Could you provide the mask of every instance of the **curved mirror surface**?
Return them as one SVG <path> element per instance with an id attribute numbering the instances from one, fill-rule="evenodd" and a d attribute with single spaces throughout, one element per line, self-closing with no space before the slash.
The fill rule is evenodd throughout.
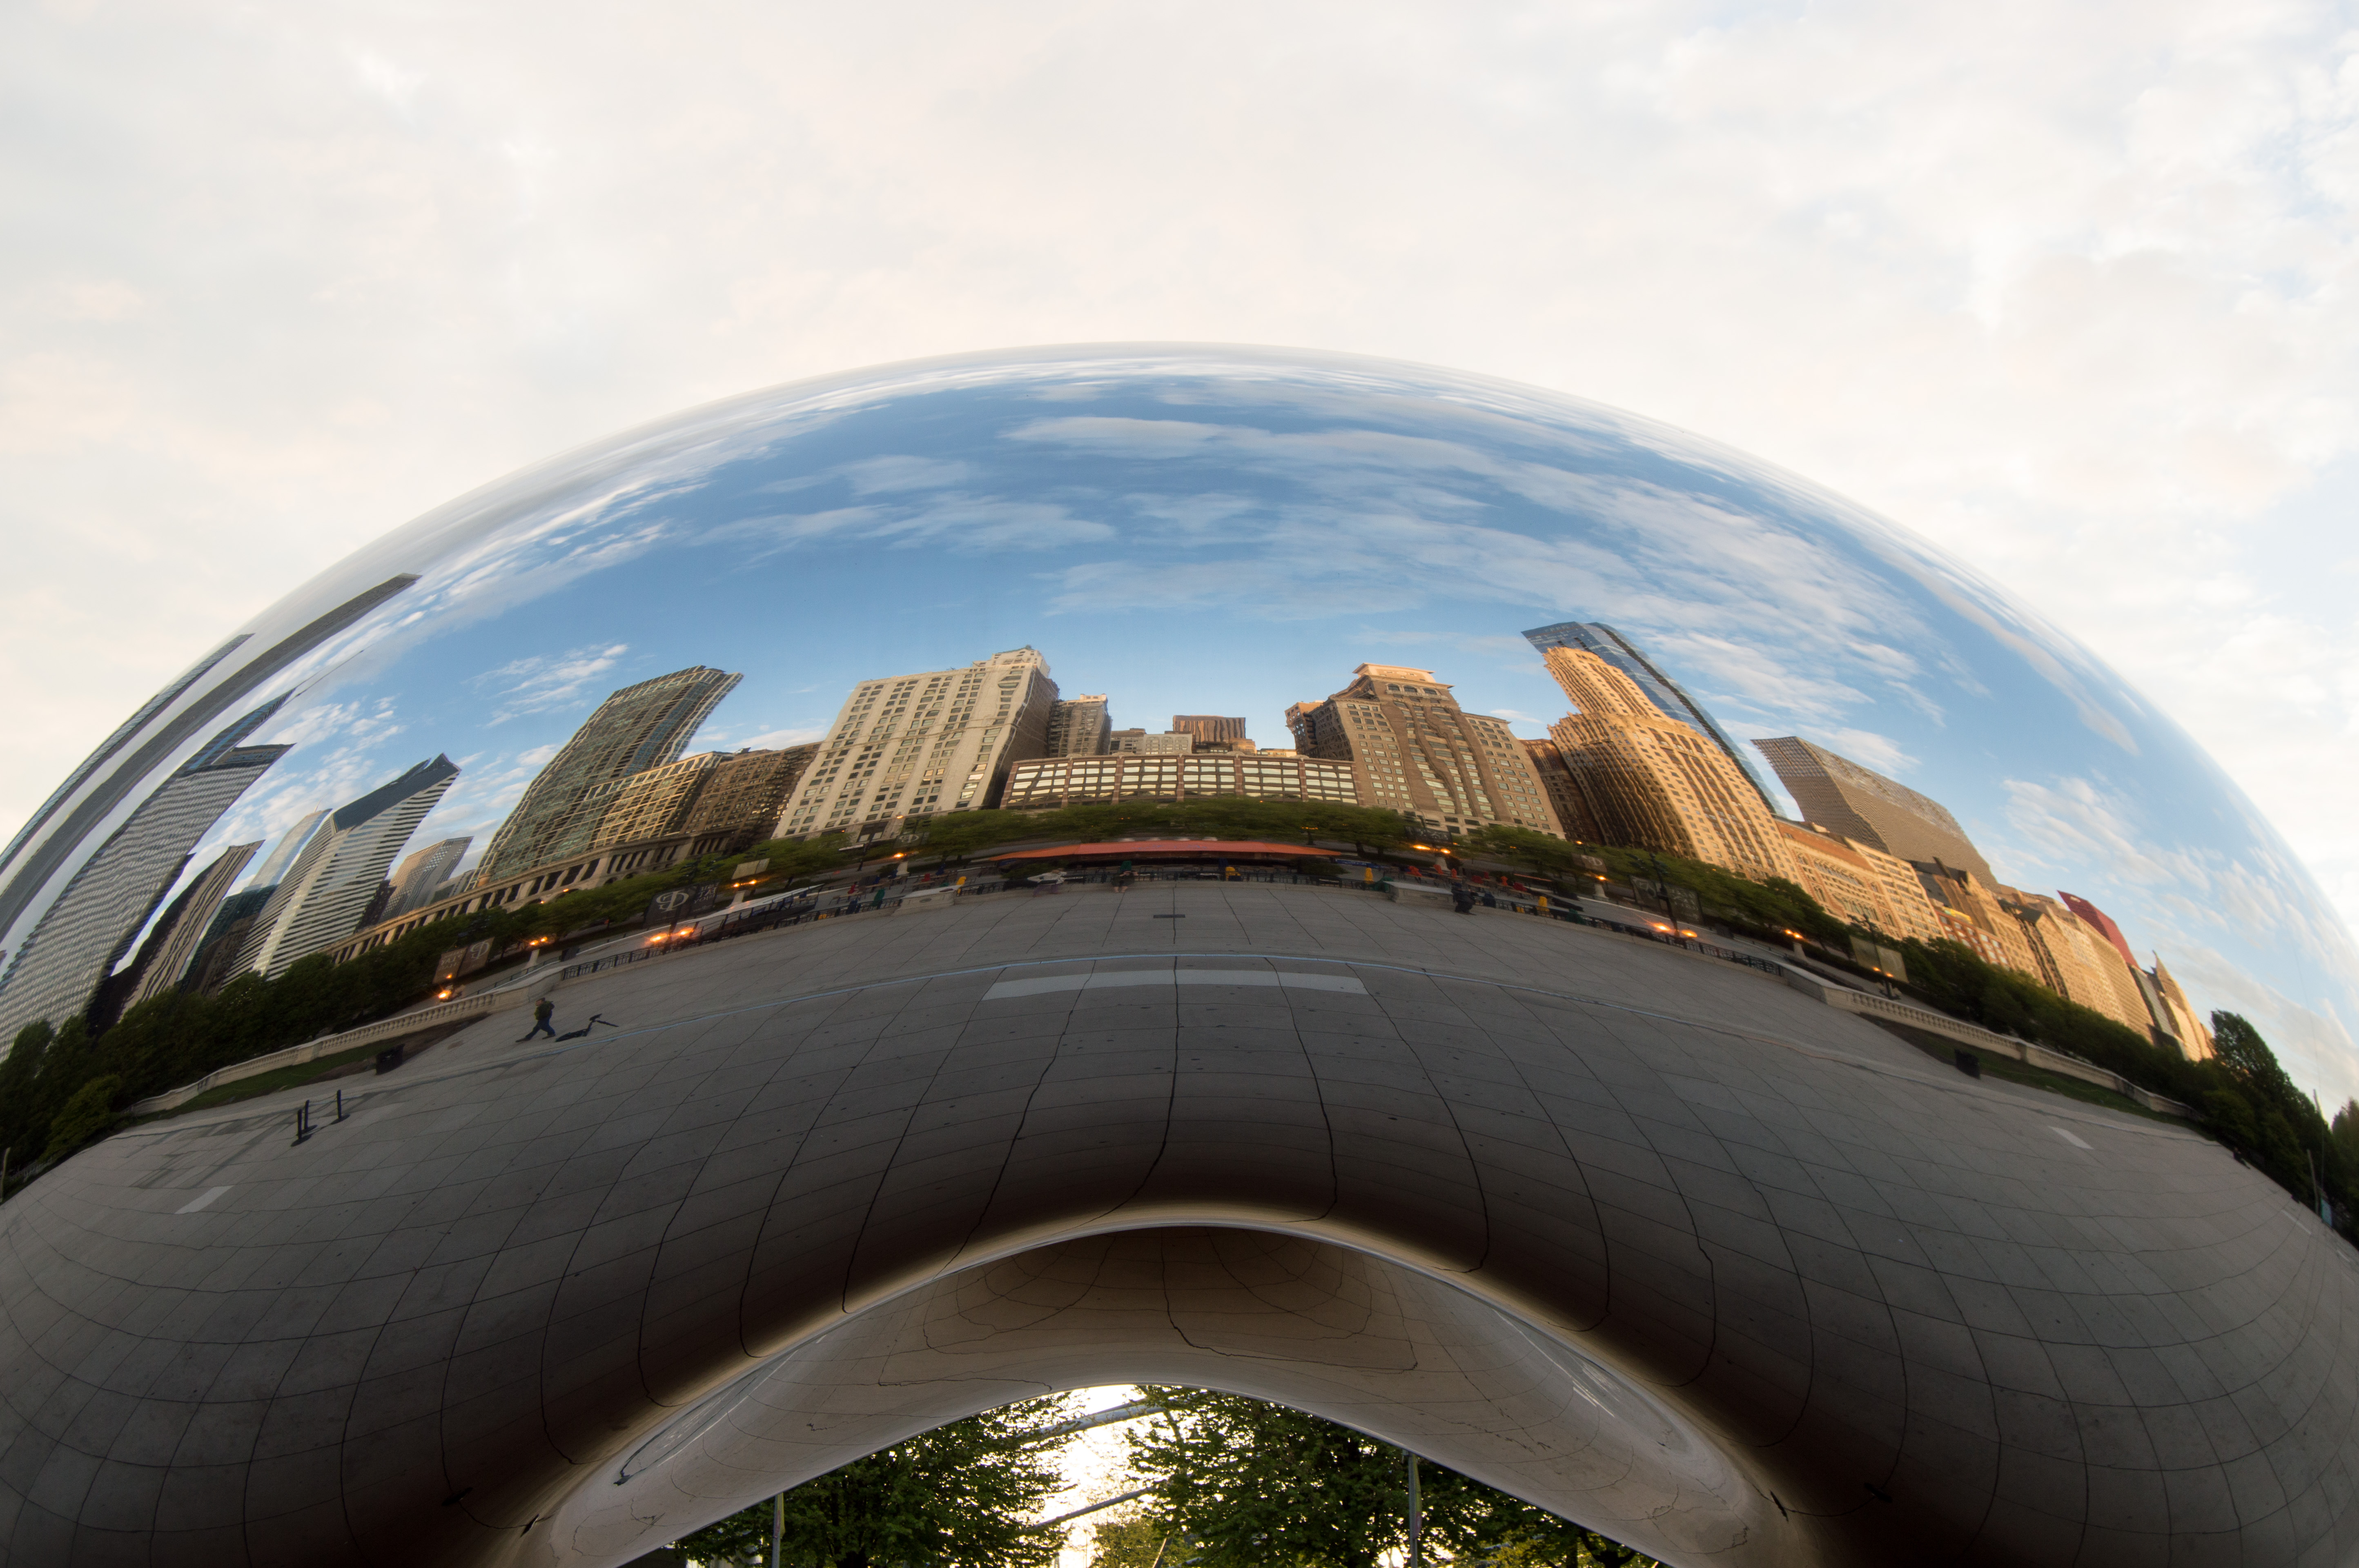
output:
<path id="1" fill-rule="evenodd" d="M 2359 1087 L 2348 1050 L 2354 971 L 2348 937 L 2283 843 L 2186 736 L 2074 642 L 1911 534 L 1758 461 L 1625 414 L 1513 385 L 1389 362 L 1192 349 L 1008 354 L 898 366 L 746 395 L 567 455 L 466 497 L 367 547 L 224 641 L 109 739 L 19 835 L 0 871 L 6 1033 L 113 998 L 113 1010 L 191 979 L 201 948 L 242 919 L 239 951 L 205 953 L 210 986 L 245 969 L 272 975 L 404 916 L 463 909 L 462 893 L 539 901 L 779 836 L 903 846 L 946 814 L 1098 801 L 1288 797 L 1410 814 L 1407 837 L 1439 849 L 1500 827 L 1647 850 L 1807 889 L 1840 922 L 1889 937 L 1950 940 L 2197 1054 L 2215 1007 L 2254 1019 L 2298 1079 L 2337 1101 Z M 1676 920 L 1703 914 L 1608 856 L 1599 869 L 1543 860 Z"/>
<path id="2" fill-rule="evenodd" d="M 412 1562 L 612 1563 L 916 1430 L 1054 1385 L 1191 1379 L 1330 1413 L 1682 1562 L 1890 1563 L 1931 1539 L 2007 1562 L 2082 1561 L 2081 1514 L 2140 1532 L 2124 1562 L 2236 1528 L 2267 1562 L 2344 1532 L 2353 1445 L 2330 1398 L 2354 1360 L 2341 1241 L 2359 1204 L 2358 1129 L 2318 1115 L 2359 1089 L 2350 940 L 2285 845 L 2189 739 L 2074 642 L 1907 531 L 1744 456 L 1626 415 L 1515 385 L 1383 362 L 1244 349 L 1042 350 L 896 366 L 751 395 L 596 444 L 488 486 L 368 546 L 201 654 L 95 749 L 0 854 L 0 1192 L 16 1184 L 0 1249 L 0 1384 L 60 1392 L 0 1407 L 16 1472 L 100 1480 L 33 1486 L 7 1539 L 25 1561 L 115 1561 L 139 1530 L 176 1562 L 218 1528 L 270 1561 L 345 1561 L 398 1541 Z M 2086 1461 L 2060 1459 L 2044 1425 L 1985 1432 L 1993 1390 L 2053 1345 L 2063 1366 L 2105 1334 L 2170 1371 L 2076 1387 Z M 1981 1382 L 1953 1371 L 1950 1339 L 1890 1340 L 1940 1289 L 1987 1304 L 1996 1258 L 2084 1303 L 2017 1312 Z M 136 1462 L 77 1400 L 197 1434 Z M 2218 1499 L 2265 1456 L 2286 1493 L 2224 1524 Z M 2153 1486 L 2125 1512 L 2082 1476 L 2145 1468 Z M 2124 1457 L 2132 1406 L 2189 1440 Z M 1069 879 L 1155 896 L 1018 902 Z M 248 1388 L 266 1359 L 294 1367 L 269 1403 Z M 231 1366 L 201 1398 L 179 1368 Z"/>

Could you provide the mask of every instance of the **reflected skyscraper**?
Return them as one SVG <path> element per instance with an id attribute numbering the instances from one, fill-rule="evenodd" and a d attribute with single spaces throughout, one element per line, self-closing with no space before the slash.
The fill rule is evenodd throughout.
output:
<path id="1" fill-rule="evenodd" d="M 38 810 L 0 855 L 0 941 L 80 846 L 151 773 L 182 746 L 284 669 L 419 580 L 414 575 L 401 573 L 358 592 L 239 665 L 233 659 L 250 640 L 245 634 L 233 638 L 151 699 L 101 745 Z M 226 664 L 230 672 L 203 684 Z"/>
<path id="2" fill-rule="evenodd" d="M 1014 762 L 1047 754 L 1049 720 L 1059 697 L 1043 654 L 1027 645 L 964 666 L 862 682 L 853 688 L 790 799 L 779 825 L 779 835 L 799 837 L 832 830 L 880 831 L 896 820 L 945 811 L 982 809 L 996 805 Z"/>
<path id="3" fill-rule="evenodd" d="M 1549 730 L 1605 838 L 1723 867 L 1756 880 L 1771 877 L 1793 880 L 1794 871 L 1775 818 L 1747 776 L 1712 739 L 1662 711 L 1632 677 L 1597 654 L 1554 644 L 1543 654 L 1548 667 L 1577 710 Z"/>
<path id="4" fill-rule="evenodd" d="M 613 790 L 587 849 L 593 851 L 664 838 L 679 831 L 712 770 L 723 759 L 718 752 L 701 752 L 632 774 Z"/>
<path id="5" fill-rule="evenodd" d="M 1726 757 L 1774 816 L 1775 808 L 1750 760 L 1699 702 L 1631 640 L 1603 622 L 1566 622 L 1525 631 L 1522 636 L 1544 655 L 1553 647 L 1591 653 L 1630 679 L 1664 717 L 1682 724 L 1706 739 Z"/>
<path id="6" fill-rule="evenodd" d="M 0 1050 L 27 1025 L 44 1019 L 58 1026 L 81 1011 L 185 867 L 190 852 L 245 790 L 291 748 L 285 745 L 245 747 L 238 743 L 277 711 L 275 701 L 221 732 L 142 803 L 71 877 L 14 956 L 0 984 Z"/>
<path id="7" fill-rule="evenodd" d="M 1174 715 L 1170 726 L 1171 731 L 1190 733 L 1201 744 L 1214 742 L 1240 741 L 1246 738 L 1247 721 L 1245 718 L 1212 715 Z"/>
<path id="8" fill-rule="evenodd" d="M 691 737 L 743 676 L 696 665 L 622 688 L 611 694 L 535 777 L 488 846 L 479 870 L 484 880 L 495 880 L 575 854 L 590 847 L 616 793 L 631 776 L 678 762 Z"/>
<path id="9" fill-rule="evenodd" d="M 1987 887 L 1996 886 L 1997 879 L 1954 816 L 1937 801 L 1870 769 L 1796 736 L 1757 740 L 1753 743 L 1767 756 L 1806 818 L 1913 863 L 1940 865 L 1972 871 Z"/>
<path id="10" fill-rule="evenodd" d="M 109 978 L 106 986 L 112 989 L 116 981 L 127 982 L 119 1012 L 178 988 L 234 883 L 262 846 L 257 842 L 230 846 L 187 886 L 159 918 L 130 970 Z"/>
<path id="11" fill-rule="evenodd" d="M 725 833 L 741 847 L 770 834 L 795 785 L 820 752 L 815 741 L 780 750 L 749 750 L 722 759 L 706 775 L 679 830 L 700 841 L 707 835 Z"/>
<path id="12" fill-rule="evenodd" d="M 388 868 L 419 822 L 451 784 L 461 770 L 445 756 L 436 756 L 336 811 L 301 852 L 257 918 L 238 963 L 272 979 L 305 955 L 351 935 L 377 894 Z"/>
<path id="13" fill-rule="evenodd" d="M 1049 721 L 1045 754 L 1049 757 L 1094 756 L 1110 751 L 1112 728 L 1107 695 L 1094 694 L 1058 701 L 1052 707 Z"/>
<path id="14" fill-rule="evenodd" d="M 1564 837 L 1584 840 L 1598 838 L 1598 827 L 1560 748 L 1552 740 L 1523 739 L 1518 741 L 1543 784 L 1546 796 Z"/>
<path id="15" fill-rule="evenodd" d="M 1322 701 L 1297 703 L 1286 711 L 1299 754 L 1353 763 L 1358 804 L 1396 809 L 1420 821 L 1434 835 L 1453 836 L 1497 824 L 1563 836 L 1534 762 L 1504 720 L 1461 709 L 1450 687 L 1424 669 L 1363 663 L 1347 687 Z"/>
<path id="16" fill-rule="evenodd" d="M 473 841 L 471 835 L 439 841 L 405 858 L 391 878 L 393 894 L 386 912 L 386 918 L 396 917 L 431 900 L 438 890 L 451 879 Z"/>

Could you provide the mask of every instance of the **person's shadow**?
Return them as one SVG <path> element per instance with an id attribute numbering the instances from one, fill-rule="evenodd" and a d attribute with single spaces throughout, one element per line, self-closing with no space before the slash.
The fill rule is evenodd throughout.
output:
<path id="1" fill-rule="evenodd" d="M 593 1014 L 582 1029 L 558 1034 L 555 1038 L 559 1041 L 574 1040 L 589 1035 L 594 1026 L 602 1023 L 611 1028 L 619 1026 L 611 1022 L 603 1020 L 602 1016 Z"/>

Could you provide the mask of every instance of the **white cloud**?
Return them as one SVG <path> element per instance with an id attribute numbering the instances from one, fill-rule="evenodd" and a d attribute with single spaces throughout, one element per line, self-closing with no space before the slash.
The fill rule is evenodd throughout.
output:
<path id="1" fill-rule="evenodd" d="M 525 715 L 586 704 L 593 690 L 602 700 L 612 684 L 603 679 L 628 651 L 628 643 L 612 643 L 579 648 L 561 654 L 527 657 L 483 673 L 472 681 L 495 704 L 487 723 L 496 725 Z"/>

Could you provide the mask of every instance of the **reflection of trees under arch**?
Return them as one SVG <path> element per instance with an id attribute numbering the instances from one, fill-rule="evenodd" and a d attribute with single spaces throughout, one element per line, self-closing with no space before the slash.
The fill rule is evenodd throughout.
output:
<path id="1" fill-rule="evenodd" d="M 1380 1562 L 1484 1563 L 1521 1568 L 1617 1568 L 1653 1561 L 1553 1515 L 1345 1426 L 1289 1408 L 1213 1390 L 1150 1387 L 1140 1401 L 1072 1420 L 1061 1397 L 1023 1401 L 924 1433 L 723 1519 L 678 1543 L 692 1562 L 742 1568 L 789 1563 L 816 1568 L 1038 1568 L 1057 1557 L 1069 1521 L 1094 1513 L 1091 1568 L 1376 1568 Z M 1111 1420 L 1127 1423 L 1129 1491 L 1036 1524 L 1027 1517 L 1062 1483 L 1049 1457 L 1084 1425 Z"/>

